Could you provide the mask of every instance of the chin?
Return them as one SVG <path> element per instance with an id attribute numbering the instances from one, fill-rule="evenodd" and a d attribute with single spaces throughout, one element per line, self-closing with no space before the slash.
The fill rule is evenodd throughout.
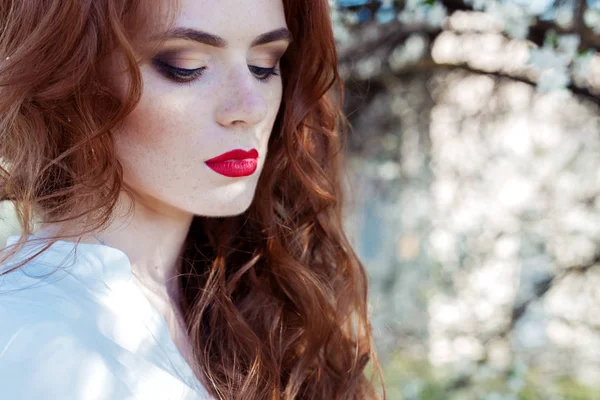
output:
<path id="1" fill-rule="evenodd" d="M 249 196 L 247 197 L 239 198 L 227 201 L 220 202 L 216 202 L 209 207 L 204 206 L 200 211 L 200 209 L 194 210 L 194 214 L 198 216 L 215 217 L 233 217 L 242 214 L 248 210 L 252 203 L 253 196 Z"/>

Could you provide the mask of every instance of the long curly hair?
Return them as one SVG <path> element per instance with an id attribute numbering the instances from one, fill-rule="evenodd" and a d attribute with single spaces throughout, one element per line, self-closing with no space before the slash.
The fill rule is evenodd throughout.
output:
<path id="1" fill-rule="evenodd" d="M 345 142 L 341 107 L 343 88 L 337 69 L 337 58 L 327 0 L 283 0 L 286 19 L 294 40 L 281 60 L 284 98 L 270 139 L 268 154 L 253 202 L 247 211 L 235 217 L 211 218 L 195 217 L 187 237 L 179 275 L 184 292 L 182 306 L 196 361 L 196 374 L 214 396 L 220 399 L 379 399 L 368 370 L 376 371 L 382 383 L 382 374 L 374 350 L 368 313 L 366 273 L 342 229 L 342 171 Z M 147 45 L 148 27 L 165 26 L 172 20 L 174 8 L 145 0 L 5 0 L 0 3 L 0 199 L 14 202 L 23 232 L 14 254 L 35 229 L 35 222 L 85 221 L 86 233 L 108 226 L 120 192 L 124 190 L 122 168 L 114 152 L 113 132 L 139 101 L 143 88 L 138 61 L 154 49 Z M 125 97 L 116 94 L 106 64 L 115 53 L 125 61 L 128 83 Z"/>

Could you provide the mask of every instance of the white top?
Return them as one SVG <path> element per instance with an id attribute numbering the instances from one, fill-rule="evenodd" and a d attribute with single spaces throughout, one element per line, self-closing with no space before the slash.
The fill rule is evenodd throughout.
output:
<path id="1" fill-rule="evenodd" d="M 97 400 L 102 399 L 178 399 L 193 400 L 211 398 L 195 376 L 171 338 L 164 318 L 148 301 L 145 296 L 133 281 L 129 259 L 122 251 L 103 245 L 58 241 L 34 260 L 14 271 L 0 277 L 0 398 L 7 399 Z M 0 267 L 0 271 L 5 271 L 32 251 L 44 247 L 39 243 L 28 243 L 20 253 Z M 7 246 L 15 243 L 19 237 L 11 236 L 7 241 Z"/>

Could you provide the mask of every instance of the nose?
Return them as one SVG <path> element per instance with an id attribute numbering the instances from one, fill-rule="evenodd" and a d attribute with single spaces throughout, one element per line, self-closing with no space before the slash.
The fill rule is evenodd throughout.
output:
<path id="1" fill-rule="evenodd" d="M 265 118 L 267 111 L 267 107 L 266 100 L 264 96 L 264 88 L 261 88 L 257 85 L 263 85 L 263 82 L 258 82 L 245 65 L 244 68 L 232 69 L 231 73 L 227 75 L 222 85 L 221 101 L 217 108 L 216 115 L 216 120 L 221 126 L 228 127 L 238 125 L 247 125 L 252 126 L 257 124 Z"/>

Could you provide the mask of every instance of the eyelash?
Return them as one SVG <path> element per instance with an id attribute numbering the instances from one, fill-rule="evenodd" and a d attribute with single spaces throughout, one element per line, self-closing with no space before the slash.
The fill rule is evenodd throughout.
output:
<path id="1" fill-rule="evenodd" d="M 168 78 L 179 83 L 189 83 L 201 77 L 206 68 L 206 67 L 195 69 L 184 69 L 173 66 L 157 58 L 153 58 L 152 60 L 155 66 L 158 70 L 160 72 Z M 279 75 L 279 71 L 276 67 L 270 68 L 266 68 L 254 66 L 249 66 L 250 71 L 256 75 L 262 75 L 256 79 L 262 82 L 267 82 L 272 78 Z"/>

